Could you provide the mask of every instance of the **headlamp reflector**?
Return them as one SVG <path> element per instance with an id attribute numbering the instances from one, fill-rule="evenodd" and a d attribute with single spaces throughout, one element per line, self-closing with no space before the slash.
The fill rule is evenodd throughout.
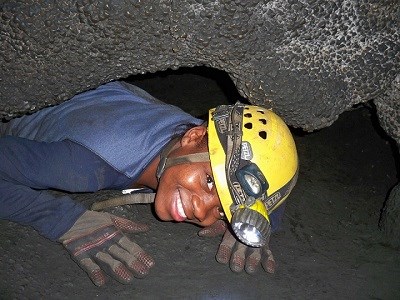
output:
<path id="1" fill-rule="evenodd" d="M 252 245 L 262 245 L 262 240 L 263 238 L 259 230 L 253 226 L 252 225 L 240 222 L 237 222 L 232 224 L 234 231 L 240 240 L 244 243 Z"/>
<path id="2" fill-rule="evenodd" d="M 254 247 L 259 247 L 263 246 L 267 243 L 271 230 L 269 222 L 262 214 L 257 211 L 247 207 L 241 207 L 233 214 L 232 218 L 231 223 L 233 231 L 240 241 L 247 245 Z"/>

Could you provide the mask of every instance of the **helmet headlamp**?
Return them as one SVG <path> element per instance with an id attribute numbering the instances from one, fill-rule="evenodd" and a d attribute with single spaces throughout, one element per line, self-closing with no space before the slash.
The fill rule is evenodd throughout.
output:
<path id="1" fill-rule="evenodd" d="M 212 170 L 218 194 L 227 219 L 231 224 L 233 231 L 242 243 L 255 247 L 261 247 L 268 242 L 271 230 L 268 214 L 285 200 L 296 182 L 298 165 L 296 149 L 293 138 L 288 128 L 280 118 L 269 110 L 260 107 L 237 103 L 233 105 L 222 105 L 210 110 L 208 130 L 209 136 L 209 150 Z"/>
<path id="2" fill-rule="evenodd" d="M 242 242 L 250 246 L 259 247 L 265 245 L 267 241 L 270 234 L 270 226 L 267 213 L 264 204 L 260 200 L 256 200 L 254 204 L 250 207 L 242 206 L 238 207 L 233 213 L 231 223 L 232 228 L 235 234 L 239 239 Z"/>
<path id="3" fill-rule="evenodd" d="M 239 182 L 247 195 L 252 196 L 255 198 L 260 198 L 264 193 L 265 195 L 267 188 L 268 190 L 268 185 L 267 181 L 265 177 L 259 168 L 255 163 L 251 163 L 236 171 L 236 175 Z"/>

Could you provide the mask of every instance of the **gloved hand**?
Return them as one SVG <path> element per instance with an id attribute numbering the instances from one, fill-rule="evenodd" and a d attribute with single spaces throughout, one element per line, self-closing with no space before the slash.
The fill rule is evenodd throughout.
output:
<path id="1" fill-rule="evenodd" d="M 216 256 L 217 261 L 222 264 L 228 264 L 233 272 L 240 272 L 244 270 L 249 274 L 255 273 L 260 263 L 265 271 L 269 273 L 274 273 L 276 265 L 273 255 L 269 248 L 269 239 L 265 247 L 255 248 L 248 246 L 242 243 L 232 234 L 224 220 L 219 220 L 210 226 L 204 228 L 198 232 L 199 236 L 204 237 L 212 237 L 224 234 Z"/>
<path id="2" fill-rule="evenodd" d="M 120 282 L 126 284 L 132 282 L 133 277 L 141 278 L 147 275 L 150 269 L 154 264 L 154 259 L 139 246 L 123 234 L 121 230 L 129 232 L 142 232 L 148 230 L 148 226 L 143 224 L 136 223 L 124 218 L 118 217 L 108 213 L 90 211 L 86 211 L 76 222 L 69 231 L 64 234 L 59 240 L 69 252 L 71 256 L 88 275 L 94 284 L 98 286 L 104 285 L 106 281 L 106 277 L 104 272 Z"/>

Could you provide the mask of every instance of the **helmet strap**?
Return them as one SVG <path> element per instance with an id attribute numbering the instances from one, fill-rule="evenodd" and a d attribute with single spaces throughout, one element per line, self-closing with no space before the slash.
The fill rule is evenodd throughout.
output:
<path id="1" fill-rule="evenodd" d="M 181 164 L 193 163 L 204 162 L 209 162 L 210 160 L 208 152 L 202 152 L 189 154 L 176 157 L 172 158 L 168 158 L 168 154 L 169 155 L 180 138 L 173 138 L 164 148 L 161 152 L 160 157 L 160 161 L 157 168 L 156 176 L 158 181 L 160 181 L 160 178 L 165 170 L 170 167 Z"/>

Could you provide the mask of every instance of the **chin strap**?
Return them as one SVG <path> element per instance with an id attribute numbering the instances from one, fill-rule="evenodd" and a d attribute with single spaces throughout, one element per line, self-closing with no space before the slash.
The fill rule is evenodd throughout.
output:
<path id="1" fill-rule="evenodd" d="M 176 165 L 188 163 L 209 162 L 210 160 L 208 152 L 202 152 L 185 155 L 180 156 L 173 158 L 168 158 L 168 156 L 180 138 L 179 137 L 173 139 L 165 146 L 160 155 L 160 161 L 157 168 L 156 177 L 159 182 L 164 171 L 168 168 Z"/>
<path id="2" fill-rule="evenodd" d="M 156 175 L 158 182 L 160 181 L 160 178 L 165 170 L 170 167 L 176 165 L 188 163 L 209 162 L 210 160 L 208 152 L 203 152 L 190 154 L 172 158 L 167 157 L 173 149 L 176 144 L 180 138 L 178 137 L 172 139 L 163 149 L 160 155 L 160 161 L 157 168 Z M 131 204 L 144 204 L 153 203 L 155 198 L 155 193 L 144 193 L 139 191 L 138 193 L 128 194 L 103 201 L 94 203 L 91 207 L 91 210 L 97 211 L 112 207 Z"/>

